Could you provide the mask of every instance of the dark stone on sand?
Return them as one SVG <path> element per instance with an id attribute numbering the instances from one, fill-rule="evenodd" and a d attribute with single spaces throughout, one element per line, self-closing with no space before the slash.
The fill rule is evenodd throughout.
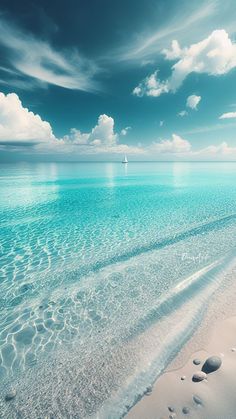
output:
<path id="1" fill-rule="evenodd" d="M 186 414 L 190 413 L 190 409 L 187 407 L 183 407 L 182 411 L 185 415 Z"/>
<path id="2" fill-rule="evenodd" d="M 186 378 L 186 376 L 181 376 L 181 380 L 184 381 Z"/>
<path id="3" fill-rule="evenodd" d="M 145 395 L 147 396 L 151 395 L 152 391 L 152 387 L 150 386 L 146 388 Z"/>
<path id="4" fill-rule="evenodd" d="M 194 365 L 200 365 L 201 364 L 201 360 L 199 359 L 194 359 L 193 362 Z"/>
<path id="5" fill-rule="evenodd" d="M 175 411 L 174 407 L 170 406 L 168 406 L 168 410 L 171 412 L 175 412 Z"/>
<path id="6" fill-rule="evenodd" d="M 10 401 L 16 397 L 16 390 L 11 390 L 10 392 L 6 394 L 5 399 L 5 401 Z"/>
<path id="7" fill-rule="evenodd" d="M 205 362 L 201 370 L 207 374 L 211 373 L 217 370 L 221 367 L 222 361 L 220 357 L 216 356 L 210 356 Z"/>
<path id="8" fill-rule="evenodd" d="M 207 377 L 205 372 L 201 371 L 196 372 L 193 376 L 192 379 L 193 382 L 199 382 L 203 381 Z"/>
<path id="9" fill-rule="evenodd" d="M 203 403 L 200 397 L 196 395 L 193 395 L 193 401 L 198 405 L 199 405 L 203 406 Z"/>

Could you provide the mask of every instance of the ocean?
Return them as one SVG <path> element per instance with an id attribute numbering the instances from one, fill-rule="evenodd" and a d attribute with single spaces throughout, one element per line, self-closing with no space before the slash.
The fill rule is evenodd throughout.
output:
<path id="1" fill-rule="evenodd" d="M 236 209 L 236 162 L 223 163 L 173 162 L 85 163 L 37 163 L 1 164 L 0 170 L 0 392 L 2 399 L 0 406 L 0 417 L 9 418 L 121 418 L 145 393 L 198 328 L 212 298 L 224 289 L 227 273 L 235 265 Z M 4 402 L 4 394 L 11 389 L 16 389 L 16 397 L 10 402 Z"/>

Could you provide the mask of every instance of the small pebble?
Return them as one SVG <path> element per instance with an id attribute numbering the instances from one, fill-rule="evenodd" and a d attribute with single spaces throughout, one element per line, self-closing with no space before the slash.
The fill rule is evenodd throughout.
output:
<path id="1" fill-rule="evenodd" d="M 175 412 L 175 411 L 174 407 L 170 406 L 168 406 L 168 410 L 171 412 Z"/>
<path id="2" fill-rule="evenodd" d="M 190 409 L 187 407 L 183 407 L 182 411 L 185 415 L 186 414 L 190 413 Z"/>
<path id="3" fill-rule="evenodd" d="M 231 348 L 231 351 L 234 352 L 236 351 L 236 348 Z"/>
<path id="4" fill-rule="evenodd" d="M 201 405 L 202 407 L 203 403 L 200 397 L 196 395 L 193 395 L 193 400 L 197 405 Z"/>
<path id="5" fill-rule="evenodd" d="M 147 396 L 151 395 L 152 391 L 152 387 L 151 386 L 147 387 L 147 388 L 145 392 L 146 397 Z"/>
<path id="6" fill-rule="evenodd" d="M 7 401 L 9 401 L 15 398 L 16 396 L 16 390 L 14 390 L 10 391 L 10 392 L 6 394 L 5 399 Z"/>
<path id="7" fill-rule="evenodd" d="M 202 368 L 202 371 L 208 374 L 217 370 L 221 367 L 222 361 L 220 357 L 216 356 L 211 356 L 213 357 L 209 357 L 205 362 Z"/>
<path id="8" fill-rule="evenodd" d="M 206 373 L 202 371 L 199 371 L 195 373 L 192 378 L 192 381 L 196 382 L 200 382 L 207 378 L 207 377 Z"/>
<path id="9" fill-rule="evenodd" d="M 176 414 L 175 413 L 171 413 L 169 416 L 169 419 L 175 419 L 176 418 Z"/>
<path id="10" fill-rule="evenodd" d="M 186 379 L 186 376 L 181 376 L 181 379 L 182 381 Z"/>
<path id="11" fill-rule="evenodd" d="M 200 365 L 201 364 L 201 360 L 199 359 L 194 359 L 193 362 L 194 365 Z"/>

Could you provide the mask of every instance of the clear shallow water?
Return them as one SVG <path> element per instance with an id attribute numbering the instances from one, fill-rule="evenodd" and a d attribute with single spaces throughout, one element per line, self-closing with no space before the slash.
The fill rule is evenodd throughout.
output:
<path id="1" fill-rule="evenodd" d="M 3 387 L 1 393 L 9 386 L 17 387 L 17 398 L 12 402 L 1 406 L 3 417 L 39 418 L 52 415 L 58 418 L 79 418 L 91 416 L 106 418 L 120 418 L 155 379 L 195 330 L 201 320 L 212 292 L 224 284 L 225 273 L 234 265 L 236 224 L 236 163 L 131 163 L 127 166 L 116 163 L 48 164 L 2 165 L 0 175 L 0 349 L 0 376 Z"/>

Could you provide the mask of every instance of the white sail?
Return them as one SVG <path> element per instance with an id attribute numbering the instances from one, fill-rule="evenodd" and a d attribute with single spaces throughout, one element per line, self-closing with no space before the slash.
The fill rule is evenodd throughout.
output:
<path id="1" fill-rule="evenodd" d="M 124 159 L 122 162 L 123 163 L 128 163 L 128 160 L 126 155 L 125 154 Z"/>

